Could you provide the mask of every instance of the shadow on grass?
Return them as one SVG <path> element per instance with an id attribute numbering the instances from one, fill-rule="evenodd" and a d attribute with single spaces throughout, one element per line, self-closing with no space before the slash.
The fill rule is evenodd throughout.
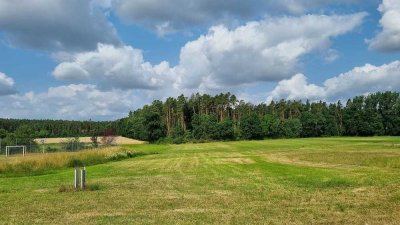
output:
<path id="1" fill-rule="evenodd" d="M 58 190 L 59 193 L 72 192 L 80 192 L 85 191 L 83 192 L 90 191 L 97 191 L 102 190 L 105 188 L 99 184 L 87 184 L 85 188 L 83 189 L 80 188 L 76 189 L 72 186 L 61 185 Z"/>

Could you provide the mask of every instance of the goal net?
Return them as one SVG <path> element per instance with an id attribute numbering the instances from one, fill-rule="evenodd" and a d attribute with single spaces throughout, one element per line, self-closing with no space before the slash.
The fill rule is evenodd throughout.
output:
<path id="1" fill-rule="evenodd" d="M 22 149 L 22 155 L 25 156 L 26 154 L 26 146 L 6 146 L 6 157 L 10 156 L 11 152 L 11 150 L 16 149 Z"/>

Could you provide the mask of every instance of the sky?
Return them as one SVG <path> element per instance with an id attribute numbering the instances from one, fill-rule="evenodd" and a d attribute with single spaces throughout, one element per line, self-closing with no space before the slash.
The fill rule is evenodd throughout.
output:
<path id="1" fill-rule="evenodd" d="M 216 94 L 229 91 L 239 98 L 256 104 L 280 99 L 336 102 L 356 96 L 381 91 L 400 91 L 400 1 L 395 0 L 229 0 L 20 0 L 0 0 L 0 118 L 90 120 L 113 120 L 127 116 L 129 111 L 137 109 L 157 99 L 163 100 L 183 94 L 189 96 L 194 93 Z"/>

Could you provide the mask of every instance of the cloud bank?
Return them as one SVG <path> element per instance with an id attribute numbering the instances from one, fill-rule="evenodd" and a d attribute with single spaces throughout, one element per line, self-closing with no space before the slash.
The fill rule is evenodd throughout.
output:
<path id="1" fill-rule="evenodd" d="M 172 89 L 167 86 L 157 90 L 123 90 L 117 89 L 103 90 L 95 85 L 83 84 L 74 84 L 49 88 L 46 92 L 40 93 L 29 92 L 24 94 L 16 94 L 4 96 L 0 96 L 0 107 L 8 109 L 0 112 L 0 117 L 40 118 L 65 119 L 94 119 L 98 120 L 115 119 L 125 117 L 130 110 L 140 107 L 144 104 L 150 103 L 153 99 L 162 99 L 168 96 L 177 96 L 184 91 L 177 89 Z M 351 70 L 328 79 L 321 85 L 309 83 L 306 76 L 302 74 L 297 74 L 288 79 L 280 81 L 272 91 L 263 95 L 267 102 L 274 100 L 278 101 L 282 99 L 295 100 L 309 100 L 313 101 L 320 100 L 330 101 L 345 100 L 352 97 L 380 91 L 400 91 L 400 61 L 395 61 L 381 66 L 376 66 L 368 64 Z M 249 101 L 254 101 L 254 97 L 250 97 Z"/>
<path id="2" fill-rule="evenodd" d="M 14 80 L 13 79 L 9 77 L 5 74 L 1 72 L 0 73 L 0 96 L 13 94 L 16 93 L 15 84 Z"/>
<path id="3" fill-rule="evenodd" d="M 4 32 L 7 42 L 12 46 L 25 48 L 45 50 L 60 50 L 69 51 L 88 50 L 96 48 L 97 43 L 119 44 L 120 42 L 116 31 L 110 22 L 108 22 L 103 13 L 91 4 L 91 0 L 20 0 L 17 2 L 13 0 L 2 0 L 0 3 L 0 31 Z"/>
<path id="4" fill-rule="evenodd" d="M 391 63 L 378 66 L 367 64 L 361 67 L 356 67 L 350 71 L 328 79 L 320 86 L 308 83 L 306 76 L 302 74 L 298 74 L 287 80 L 280 81 L 273 91 L 269 93 L 268 101 L 284 99 L 297 100 L 320 100 L 335 101 L 339 99 L 346 100 L 357 95 L 362 95 L 374 92 L 391 91 L 400 91 L 400 61 L 395 61 Z"/>
<path id="5" fill-rule="evenodd" d="M 99 120 L 107 120 L 125 117 L 130 110 L 144 104 L 137 93 L 117 90 L 101 91 L 95 85 L 77 84 L 54 87 L 49 88 L 47 92 L 39 93 L 29 92 L 24 94 L 20 94 L 5 96 L 0 96 L 0 108 L 7 109 L 0 111 L 0 117 L 7 118 L 24 118 L 47 119 L 55 119 L 86 120 L 90 119 Z"/>
<path id="6" fill-rule="evenodd" d="M 220 1 L 222 0 L 172 0 L 168 1 L 158 0 L 98 0 L 101 5 L 111 7 L 116 13 L 116 14 L 126 22 L 131 24 L 142 25 L 156 31 L 158 34 L 163 35 L 171 32 L 185 30 L 192 27 L 204 25 L 208 26 L 235 20 L 249 20 L 262 17 L 266 15 L 274 15 L 278 12 L 298 15 L 313 11 L 321 7 L 326 6 L 348 4 L 371 2 L 375 0 L 296 0 L 267 1 L 261 0 L 248 0 L 244 1 L 240 0 Z"/>
<path id="7" fill-rule="evenodd" d="M 179 64 L 173 67 L 165 61 L 155 66 L 145 61 L 141 51 L 130 46 L 124 46 L 116 47 L 111 45 L 99 44 L 96 50 L 70 55 L 68 60 L 59 64 L 52 73 L 55 77 L 62 80 L 90 80 L 96 82 L 101 86 L 123 89 L 156 89 L 169 85 L 180 90 L 185 89 L 205 91 L 212 90 L 222 90 L 226 88 L 250 84 L 257 82 L 278 81 L 291 76 L 297 68 L 302 56 L 315 51 L 329 50 L 331 39 L 349 32 L 362 23 L 365 13 L 359 13 L 350 15 L 338 16 L 309 15 L 298 17 L 271 18 L 256 22 L 250 22 L 231 30 L 223 25 L 211 27 L 206 35 L 202 35 L 197 39 L 188 43 L 181 49 Z"/>
<path id="8" fill-rule="evenodd" d="M 400 50 L 400 1 L 396 0 L 383 0 L 382 4 L 379 6 L 378 10 L 382 13 L 382 17 L 380 23 L 382 30 L 376 37 L 368 41 L 371 49 L 377 50 L 385 52 L 392 52 Z"/>
<path id="9" fill-rule="evenodd" d="M 142 51 L 128 46 L 117 47 L 110 45 L 99 44 L 97 50 L 93 51 L 74 54 L 68 58 L 73 60 L 69 62 L 64 62 L 58 65 L 53 72 L 53 74 L 57 79 L 64 80 L 90 80 L 96 82 L 105 87 L 114 87 L 122 89 L 151 89 L 158 88 L 164 85 L 169 71 L 169 65 L 166 61 L 154 66 L 149 63 L 144 61 Z"/>

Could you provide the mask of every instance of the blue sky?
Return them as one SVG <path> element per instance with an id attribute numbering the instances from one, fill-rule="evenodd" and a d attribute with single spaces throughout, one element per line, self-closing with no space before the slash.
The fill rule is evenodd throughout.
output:
<path id="1" fill-rule="evenodd" d="M 189 95 L 197 92 L 213 94 L 230 91 L 242 99 L 256 103 L 283 99 L 336 101 L 377 91 L 400 91 L 400 2 L 396 0 L 354 0 L 348 1 L 294 0 L 272 1 L 252 0 L 248 1 L 174 0 L 169 1 L 155 0 L 23 0 L 17 5 L 11 0 L 0 0 L 0 107 L 0 117 L 15 118 L 31 118 L 112 120 L 126 116 L 128 112 L 155 100 L 182 94 Z"/>

